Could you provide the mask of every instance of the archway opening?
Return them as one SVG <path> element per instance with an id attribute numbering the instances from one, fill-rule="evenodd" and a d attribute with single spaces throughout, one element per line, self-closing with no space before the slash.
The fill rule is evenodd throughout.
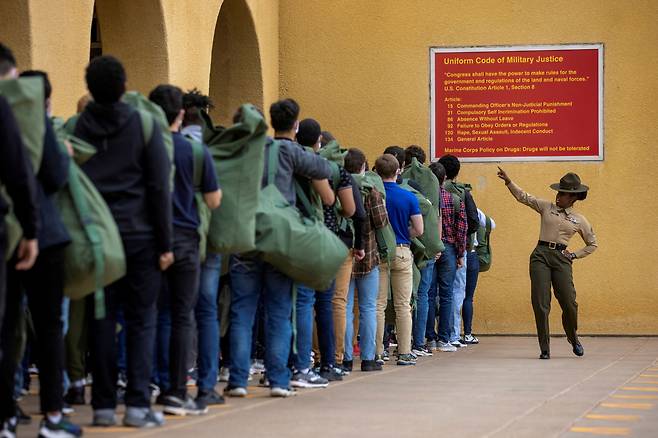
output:
<path id="1" fill-rule="evenodd" d="M 258 41 L 254 22 L 248 6 L 244 0 L 225 0 L 222 5 L 218 16 L 213 43 L 210 79 L 210 96 L 216 106 L 213 115 L 214 122 L 226 125 L 230 125 L 235 111 L 241 104 L 249 102 L 264 110 L 263 87 L 262 73 Z"/>

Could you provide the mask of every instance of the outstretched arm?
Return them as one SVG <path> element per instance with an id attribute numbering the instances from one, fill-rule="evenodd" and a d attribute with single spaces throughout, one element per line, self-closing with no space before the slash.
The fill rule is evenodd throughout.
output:
<path id="1" fill-rule="evenodd" d="M 546 208 L 550 208 L 551 202 L 539 199 L 532 195 L 527 193 L 514 183 L 502 168 L 498 167 L 497 176 L 504 181 L 508 189 L 517 200 L 519 202 L 531 208 L 541 214 Z"/>

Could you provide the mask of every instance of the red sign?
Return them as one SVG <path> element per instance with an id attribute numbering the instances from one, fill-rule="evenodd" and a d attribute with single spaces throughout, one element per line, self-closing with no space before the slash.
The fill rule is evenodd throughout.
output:
<path id="1" fill-rule="evenodd" d="M 445 48 L 431 49 L 431 101 L 432 125 L 431 134 L 432 156 L 438 158 L 445 154 L 452 154 L 466 161 L 556 161 L 603 160 L 602 111 L 602 45 L 588 45 L 570 46 Z"/>

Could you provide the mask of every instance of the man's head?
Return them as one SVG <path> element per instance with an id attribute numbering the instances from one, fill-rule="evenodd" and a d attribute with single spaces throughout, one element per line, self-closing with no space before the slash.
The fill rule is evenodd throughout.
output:
<path id="1" fill-rule="evenodd" d="M 444 182 L 446 178 L 446 171 L 443 165 L 438 161 L 437 161 L 430 164 L 429 168 L 437 178 L 441 186 Z"/>
<path id="2" fill-rule="evenodd" d="M 111 56 L 100 56 L 92 60 L 87 67 L 85 77 L 89 91 L 93 97 L 94 101 L 100 104 L 109 104 L 118 102 L 126 90 L 126 74 L 123 66 L 119 60 Z"/>
<path id="3" fill-rule="evenodd" d="M 425 152 L 422 148 L 417 145 L 409 145 L 405 150 L 405 166 L 411 165 L 413 157 L 417 159 L 419 163 L 424 164 L 426 160 L 426 156 Z"/>
<path id="4" fill-rule="evenodd" d="M 16 78 L 17 76 L 17 65 L 16 60 L 11 49 L 4 44 L 0 43 L 0 80 Z"/>
<path id="5" fill-rule="evenodd" d="M 202 94 L 200 90 L 194 88 L 186 93 L 183 97 L 183 108 L 185 112 L 183 123 L 184 126 L 195 125 L 202 125 L 202 121 L 200 115 L 200 111 L 203 110 L 207 112 L 214 108 L 212 100 L 206 95 Z"/>
<path id="6" fill-rule="evenodd" d="M 19 77 L 38 77 L 42 78 L 43 83 L 44 87 L 44 91 L 45 107 L 47 112 L 50 113 L 51 108 L 51 104 L 52 86 L 47 73 L 43 71 L 37 70 L 29 70 L 21 73 Z"/>
<path id="7" fill-rule="evenodd" d="M 344 161 L 344 168 L 350 173 L 355 174 L 359 174 L 365 171 L 366 163 L 366 156 L 360 149 L 356 148 L 350 148 L 345 156 Z"/>
<path id="8" fill-rule="evenodd" d="M 290 132 L 296 130 L 298 123 L 298 119 L 300 112 L 300 108 L 296 101 L 288 98 L 276 102 L 271 105 L 270 110 L 271 125 L 276 132 Z"/>
<path id="9" fill-rule="evenodd" d="M 300 145 L 309 147 L 320 146 L 321 134 L 322 133 L 320 125 L 316 120 L 308 118 L 303 120 L 299 123 L 299 129 L 296 136 L 297 141 Z"/>
<path id="10" fill-rule="evenodd" d="M 378 175 L 384 180 L 395 180 L 398 174 L 398 170 L 400 169 L 398 160 L 393 154 L 385 154 L 376 159 L 375 165 L 375 169 Z"/>
<path id="11" fill-rule="evenodd" d="M 399 146 L 389 146 L 384 150 L 384 154 L 389 154 L 394 156 L 398 161 L 399 167 L 402 168 L 404 167 L 405 159 L 405 153 L 404 149 Z"/>
<path id="12" fill-rule="evenodd" d="M 328 131 L 322 131 L 321 133 L 322 137 L 321 142 L 321 147 L 325 147 L 326 145 L 332 141 L 335 141 L 336 139 L 332 133 Z"/>
<path id="13" fill-rule="evenodd" d="M 441 163 L 445 169 L 447 179 L 454 180 L 458 176 L 460 169 L 460 163 L 457 157 L 447 154 L 449 155 L 445 155 L 439 159 L 439 163 Z"/>
<path id="14" fill-rule="evenodd" d="M 182 122 L 182 118 L 184 113 L 183 106 L 183 93 L 181 89 L 172 85 L 164 84 L 156 87 L 149 95 L 150 100 L 162 108 L 167 118 L 168 124 L 173 125 L 178 121 Z"/>

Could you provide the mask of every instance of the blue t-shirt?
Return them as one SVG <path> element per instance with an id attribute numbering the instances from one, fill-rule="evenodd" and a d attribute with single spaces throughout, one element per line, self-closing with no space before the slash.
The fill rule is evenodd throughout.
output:
<path id="1" fill-rule="evenodd" d="M 386 194 L 386 207 L 389 219 L 396 236 L 396 244 L 411 244 L 409 232 L 410 219 L 412 216 L 421 214 L 420 207 L 416 196 L 412 193 L 402 188 L 394 182 L 384 182 Z"/>
<path id="2" fill-rule="evenodd" d="M 173 203 L 173 223 L 175 227 L 191 229 L 197 229 L 199 225 L 199 217 L 195 202 L 195 190 L 193 177 L 194 167 L 194 159 L 192 145 L 181 133 L 173 133 L 174 147 L 175 181 L 172 197 Z M 205 158 L 204 156 L 203 168 L 200 191 L 204 193 L 214 192 L 219 188 L 212 158 L 207 148 L 204 148 Z"/>

